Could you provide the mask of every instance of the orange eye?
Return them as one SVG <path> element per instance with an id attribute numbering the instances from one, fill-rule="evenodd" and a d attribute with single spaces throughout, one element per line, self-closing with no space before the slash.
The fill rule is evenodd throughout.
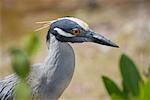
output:
<path id="1" fill-rule="evenodd" d="M 79 36 L 80 34 L 80 30 L 78 29 L 72 29 L 71 32 L 74 36 L 75 35 Z"/>

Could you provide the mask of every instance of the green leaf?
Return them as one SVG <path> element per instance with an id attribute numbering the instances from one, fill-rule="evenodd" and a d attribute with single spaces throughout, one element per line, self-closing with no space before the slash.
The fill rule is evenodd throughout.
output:
<path id="1" fill-rule="evenodd" d="M 21 78 L 26 78 L 28 75 L 30 71 L 30 63 L 28 58 L 23 51 L 19 50 L 21 49 L 12 48 L 10 52 L 11 56 L 11 61 L 14 72 Z"/>
<path id="2" fill-rule="evenodd" d="M 124 98 L 123 98 L 118 95 L 114 94 L 111 95 L 111 100 L 129 100 Z"/>
<path id="3" fill-rule="evenodd" d="M 23 40 L 25 52 L 27 52 L 28 55 L 31 56 L 36 53 L 40 45 L 40 42 L 38 36 L 37 37 L 36 33 L 32 33 L 30 34 L 24 38 L 24 42 Z"/>
<path id="4" fill-rule="evenodd" d="M 112 80 L 105 76 L 102 77 L 102 78 L 106 89 L 108 93 L 110 96 L 115 95 L 116 95 L 115 98 L 116 96 L 123 97 L 123 93 L 121 91 L 118 87 Z"/>
<path id="5" fill-rule="evenodd" d="M 29 86 L 25 81 L 21 80 L 15 87 L 15 97 L 14 95 L 15 100 L 32 100 L 32 95 L 30 94 L 32 94 L 31 90 L 32 91 L 30 87 Z"/>
<path id="6" fill-rule="evenodd" d="M 150 98 L 150 77 L 145 84 L 140 84 L 140 93 L 137 100 L 149 100 Z"/>
<path id="7" fill-rule="evenodd" d="M 130 93 L 130 91 L 123 81 L 122 80 L 123 92 L 124 95 L 127 99 L 129 97 Z"/>
<path id="8" fill-rule="evenodd" d="M 142 81 L 139 73 L 137 69 L 136 70 L 136 65 L 134 63 L 127 55 L 123 54 L 122 55 L 120 59 L 120 69 L 124 84 L 126 87 L 127 88 L 131 91 L 132 95 L 135 96 L 139 94 L 139 83 Z"/>

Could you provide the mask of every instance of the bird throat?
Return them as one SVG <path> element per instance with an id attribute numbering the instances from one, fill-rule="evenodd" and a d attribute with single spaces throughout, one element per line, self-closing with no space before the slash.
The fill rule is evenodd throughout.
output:
<path id="1" fill-rule="evenodd" d="M 41 70 L 41 75 L 40 82 L 38 90 L 39 90 L 39 94 L 43 96 L 41 97 L 45 97 L 47 98 L 49 97 L 54 98 L 58 98 L 63 92 L 69 84 L 72 78 L 74 72 L 75 62 L 75 58 L 73 50 L 71 46 L 66 42 L 61 42 L 56 39 L 54 35 L 51 34 L 48 43 L 48 56 L 43 64 L 43 66 Z M 44 94 L 40 94 L 41 93 L 46 93 Z"/>

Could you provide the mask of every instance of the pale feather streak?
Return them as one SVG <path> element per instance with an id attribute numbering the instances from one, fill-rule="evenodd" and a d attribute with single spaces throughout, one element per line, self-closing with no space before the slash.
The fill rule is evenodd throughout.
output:
<path id="1" fill-rule="evenodd" d="M 75 35 L 73 35 L 62 30 L 63 29 L 58 28 L 54 28 L 54 30 L 55 30 L 61 35 L 67 37 L 75 37 Z"/>

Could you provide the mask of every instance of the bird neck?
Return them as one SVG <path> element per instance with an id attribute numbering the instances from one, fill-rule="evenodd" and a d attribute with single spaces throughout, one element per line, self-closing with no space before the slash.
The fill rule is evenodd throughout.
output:
<path id="1" fill-rule="evenodd" d="M 65 46 L 66 45 L 70 45 L 67 43 L 62 43 L 58 41 L 54 35 L 50 34 L 50 39 L 48 41 L 48 56 L 45 62 L 45 68 L 51 68 L 47 70 L 51 70 L 54 69 L 54 71 L 57 66 L 56 64 L 60 58 L 60 54 L 62 53 L 63 45 Z"/>
<path id="2" fill-rule="evenodd" d="M 75 60 L 74 52 L 71 46 L 66 42 L 62 42 L 58 41 L 54 35 L 52 34 L 50 34 L 50 38 L 48 42 L 48 57 L 47 57 L 45 62 L 44 69 L 45 71 L 43 72 L 47 72 L 51 75 L 48 76 L 53 76 L 50 74 L 53 74 L 58 67 L 59 69 L 59 67 L 64 65 L 65 66 L 69 66 L 69 62 L 70 63 L 74 64 Z"/>
<path id="3" fill-rule="evenodd" d="M 74 72 L 75 62 L 75 56 L 72 48 L 69 44 L 65 42 L 62 42 L 58 41 L 51 33 L 48 43 L 49 52 L 48 56 L 43 64 L 40 68 L 40 72 L 39 72 L 37 77 L 38 89 L 38 93 L 44 98 L 49 98 L 53 99 L 53 100 L 57 98 L 62 94 L 64 90 L 69 84 L 72 78 Z M 48 99 L 43 99 L 46 100 Z"/>
<path id="4" fill-rule="evenodd" d="M 62 43 L 58 41 L 54 35 L 50 34 L 50 39 L 48 41 L 48 57 L 53 57 L 57 55 L 58 52 L 59 54 L 60 49 L 61 48 L 59 48 Z"/>

